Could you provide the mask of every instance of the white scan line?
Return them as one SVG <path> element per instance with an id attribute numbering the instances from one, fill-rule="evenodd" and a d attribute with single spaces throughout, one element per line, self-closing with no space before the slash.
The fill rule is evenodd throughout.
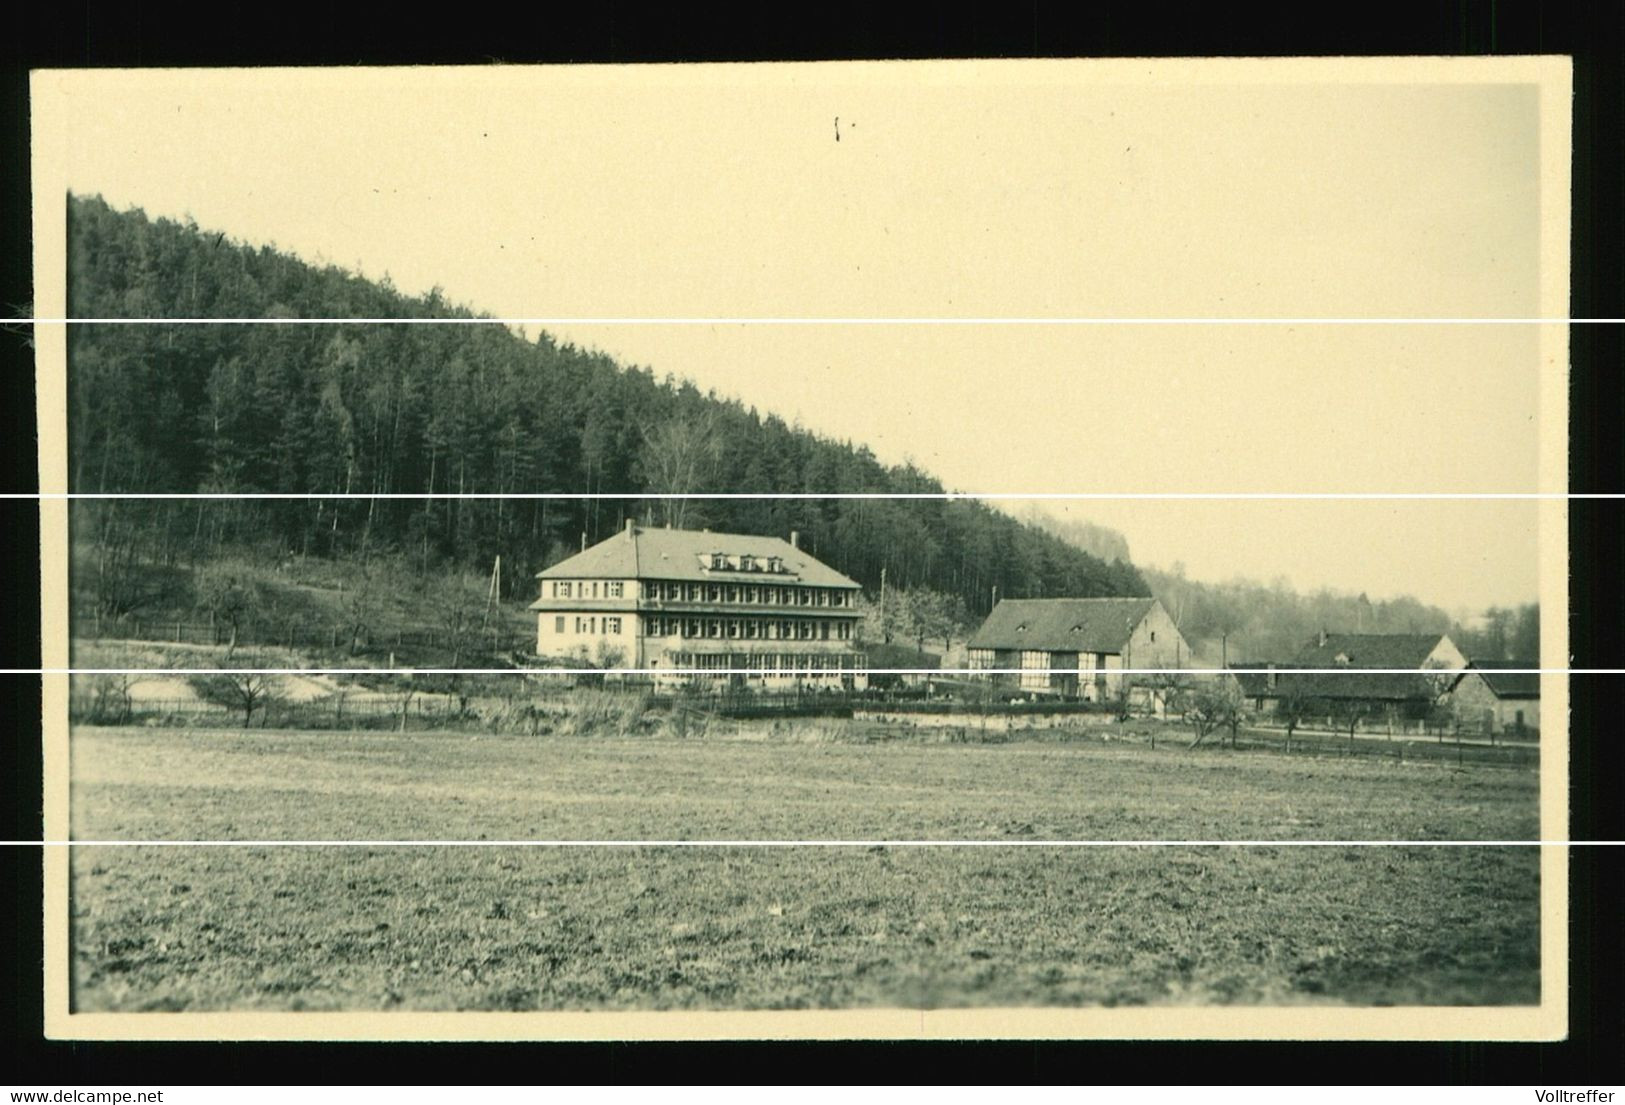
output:
<path id="1" fill-rule="evenodd" d="M 1095 674 L 1075 668 L 880 668 L 864 667 L 814 668 L 806 667 L 784 668 L 745 667 L 724 669 L 670 667 L 658 668 L 571 668 L 567 667 L 493 668 L 412 667 L 304 668 L 274 667 L 112 668 L 74 667 L 0 668 L 0 675 L 209 675 L 232 674 L 295 675 L 469 675 L 596 676 L 661 675 L 665 676 L 784 675 L 828 676 L 846 674 L 986 677 L 996 675 Z M 1297 668 L 1278 666 L 1272 672 L 1289 676 L 1316 675 L 1356 676 L 1397 675 L 1451 677 L 1482 669 L 1331 668 Z M 1113 676 L 1142 675 L 1188 676 L 1211 675 L 1269 675 L 1273 669 L 1249 666 L 1226 668 L 1115 668 L 1098 670 Z M 1625 675 L 1623 668 L 1530 668 L 1495 668 L 1496 674 Z M 126 639 L 105 637 L 98 641 L 115 642 Z M 168 642 L 128 639 L 158 645 Z"/>
<path id="2" fill-rule="evenodd" d="M 938 316 L 878 317 L 717 316 L 691 317 L 626 316 L 438 317 L 311 317 L 307 318 L 223 317 L 32 317 L 7 320 L 13 325 L 246 325 L 271 326 L 393 325 L 514 326 L 616 325 L 637 326 L 1120 326 L 1359 326 L 1504 325 L 1508 326 L 1616 324 L 1625 319 L 1606 317 L 1302 317 L 1226 317 Z"/>
<path id="3" fill-rule="evenodd" d="M 1388 501 L 1609 500 L 1625 497 L 1625 492 L 1101 492 L 797 492 L 775 493 L 739 492 L 686 493 L 546 492 L 406 492 L 384 493 L 206 492 L 42 492 L 0 492 L 2 499 L 53 501 L 190 500 L 215 501 L 267 500 L 272 501 L 407 501 L 500 500 L 517 501 L 766 500 L 838 501 L 843 500 L 1006 501 L 1108 501 L 1131 500 L 1164 501 Z"/>
<path id="4" fill-rule="evenodd" d="M 939 848 L 1124 848 L 1213 847 L 1387 848 L 1392 847 L 1444 848 L 1615 846 L 1622 841 L 1470 840 L 1166 840 L 961 840 L 947 839 L 863 840 L 690 839 L 516 840 L 75 840 L 5 841 L 7 845 L 59 847 L 284 847 L 307 848 L 342 847 L 456 847 L 479 848 L 506 847 L 579 848 Z"/>

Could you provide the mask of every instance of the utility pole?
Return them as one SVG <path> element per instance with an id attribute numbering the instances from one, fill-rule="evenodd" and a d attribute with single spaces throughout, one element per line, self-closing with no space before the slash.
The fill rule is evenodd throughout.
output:
<path id="1" fill-rule="evenodd" d="M 884 564 L 881 569 L 880 580 L 880 594 L 879 601 L 880 627 L 884 643 L 890 644 L 890 621 L 886 603 L 887 579 L 887 569 Z"/>
<path id="2" fill-rule="evenodd" d="M 482 623 L 482 629 L 487 628 L 492 613 L 499 598 L 501 573 L 500 562 L 500 553 L 495 558 L 490 584 L 488 590 L 488 599 Z"/>

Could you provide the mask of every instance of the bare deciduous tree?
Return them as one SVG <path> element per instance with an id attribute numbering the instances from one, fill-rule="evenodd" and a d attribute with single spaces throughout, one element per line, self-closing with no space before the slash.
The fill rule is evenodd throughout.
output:
<path id="1" fill-rule="evenodd" d="M 1280 693 L 1276 700 L 1274 712 L 1277 719 L 1284 724 L 1286 732 L 1286 750 L 1290 752 L 1294 734 L 1308 716 L 1314 705 L 1314 698 L 1309 695 L 1299 679 L 1289 677 L 1289 681 L 1280 687 Z"/>
<path id="2" fill-rule="evenodd" d="M 1199 745 L 1211 733 L 1221 728 L 1228 730 L 1231 748 L 1235 747 L 1240 728 L 1245 716 L 1244 701 L 1234 680 L 1221 679 L 1205 681 L 1183 689 L 1177 699 L 1181 708 L 1184 719 L 1192 725 L 1196 735 L 1191 747 Z"/>
<path id="3" fill-rule="evenodd" d="M 721 444 L 713 414 L 701 416 L 679 416 L 644 428 L 637 467 L 648 491 L 670 495 L 688 495 L 702 490 L 715 474 L 722 455 Z M 696 524 L 698 512 L 693 501 L 685 498 L 663 498 L 655 501 L 653 511 L 658 522 L 678 528 L 686 528 Z"/>
<path id="4" fill-rule="evenodd" d="M 217 622 L 224 622 L 229 628 L 227 659 L 235 652 L 243 625 L 254 613 L 258 604 L 258 593 L 249 577 L 231 564 L 219 564 L 199 571 L 194 586 L 197 604 Z"/>
<path id="5" fill-rule="evenodd" d="M 133 710 L 132 689 L 143 677 L 131 672 L 73 675 L 70 680 L 72 709 L 75 719 L 95 724 L 127 724 Z"/>
<path id="6" fill-rule="evenodd" d="M 255 709 L 260 710 L 263 719 L 265 709 L 281 696 L 282 682 L 279 676 L 253 671 L 243 671 L 195 676 L 187 680 L 196 694 L 205 701 L 231 709 L 243 710 L 245 728 L 251 726 Z"/>
<path id="7" fill-rule="evenodd" d="M 923 588 L 917 588 L 903 594 L 904 602 L 904 614 L 910 635 L 916 644 L 917 655 L 923 657 L 925 641 L 929 639 L 941 638 L 948 641 L 956 627 L 952 599 L 944 593 Z"/>
<path id="8" fill-rule="evenodd" d="M 1351 749 L 1354 742 L 1357 730 L 1360 723 L 1377 712 L 1376 704 L 1372 700 L 1356 698 L 1331 699 L 1326 711 L 1340 728 L 1346 728 Z"/>
<path id="9" fill-rule="evenodd" d="M 385 558 L 375 558 L 352 573 L 344 582 L 341 602 L 344 629 L 349 638 L 348 648 L 351 655 L 357 654 L 377 629 L 387 619 L 394 595 L 410 593 L 413 588 L 412 577 Z"/>

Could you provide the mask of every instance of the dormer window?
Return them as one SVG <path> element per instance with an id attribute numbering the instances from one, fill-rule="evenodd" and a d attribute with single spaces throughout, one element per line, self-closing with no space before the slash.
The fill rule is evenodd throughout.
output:
<path id="1" fill-rule="evenodd" d="M 784 572 L 782 558 L 776 557 L 770 557 L 768 560 L 768 571 L 774 573 L 779 573 Z"/>
<path id="2" fill-rule="evenodd" d="M 1026 631 L 1027 627 L 1025 623 L 1020 623 L 1016 628 L 1017 633 L 1023 633 Z"/>
<path id="3" fill-rule="evenodd" d="M 726 570 L 728 567 L 728 559 L 726 555 L 720 552 L 711 554 L 711 562 L 710 567 L 714 570 Z"/>
<path id="4" fill-rule="evenodd" d="M 740 562 L 739 566 L 741 571 L 757 571 L 756 559 L 752 554 L 742 554 L 740 557 Z"/>
<path id="5" fill-rule="evenodd" d="M 1334 659 L 1336 666 L 1348 666 L 1351 662 L 1351 656 L 1345 652 L 1339 652 Z"/>

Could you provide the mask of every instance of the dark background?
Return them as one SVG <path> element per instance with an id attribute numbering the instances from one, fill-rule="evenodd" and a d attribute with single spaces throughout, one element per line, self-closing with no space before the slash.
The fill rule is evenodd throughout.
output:
<path id="1" fill-rule="evenodd" d="M 1575 60 L 1572 317 L 1620 318 L 1622 273 L 1620 147 L 1625 5 L 1411 4 L 1389 13 L 1368 4 L 1249 13 L 1229 4 L 1190 12 L 1142 3 L 1089 7 L 1042 3 L 884 13 L 873 6 L 650 8 L 599 2 L 581 6 L 364 12 L 292 6 L 180 8 L 144 3 L 42 7 L 14 16 L 0 46 L 0 311 L 17 318 L 32 299 L 27 166 L 27 71 L 37 67 L 788 60 L 971 57 L 1568 54 Z M 41 1036 L 40 857 L 37 847 L 0 848 L 7 916 L 0 919 L 6 1006 L 16 1009 L 3 1080 L 22 1086 L 326 1083 L 785 1082 L 1370 1083 L 1506 1083 L 1569 1087 L 1620 1081 L 1622 879 L 1615 849 L 1595 845 L 1572 850 L 1571 1039 L 1559 1044 L 953 1043 L 478 1045 L 48 1043 Z M 1572 641 L 1575 668 L 1624 669 L 1617 633 L 1621 505 L 1612 499 L 1571 501 Z M 1572 491 L 1619 492 L 1620 325 L 1572 327 Z M 1572 679 L 1572 840 L 1619 840 L 1620 754 L 1600 711 L 1624 675 L 1580 675 Z M 27 499 L 0 500 L 2 668 L 38 668 L 38 505 Z M 35 675 L 0 674 L 0 716 L 11 720 L 2 764 L 7 839 L 40 838 L 39 680 Z M 0 330 L 0 493 L 37 491 L 32 355 L 26 326 Z"/>

